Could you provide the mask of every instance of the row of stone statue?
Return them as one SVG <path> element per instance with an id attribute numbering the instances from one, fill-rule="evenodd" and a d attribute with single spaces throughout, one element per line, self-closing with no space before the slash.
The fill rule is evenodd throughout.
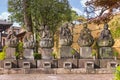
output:
<path id="1" fill-rule="evenodd" d="M 80 33 L 79 40 L 78 38 L 78 43 L 80 47 L 89 47 L 93 44 L 94 40 L 93 36 L 91 34 L 91 30 L 87 28 L 87 23 L 85 23 L 84 25 L 83 23 L 83 28 Z M 112 38 L 110 30 L 107 28 L 109 27 L 107 23 L 105 23 L 104 26 L 104 28 L 101 33 L 97 41 L 98 46 L 101 47 L 109 47 L 113 46 L 114 42 L 113 38 Z M 70 28 L 69 30 L 67 23 L 65 26 L 61 27 L 60 34 L 60 44 L 63 46 L 70 46 L 71 45 L 73 41 L 73 37 L 70 31 Z"/>
<path id="2" fill-rule="evenodd" d="M 40 30 L 41 35 L 41 39 L 39 43 L 40 47 L 43 48 L 52 48 L 54 46 L 54 42 L 53 35 L 48 26 L 42 26 Z M 84 47 L 88 46 L 89 47 L 93 44 L 94 40 L 93 36 L 91 34 L 91 29 L 90 31 L 87 27 L 87 23 L 85 23 L 84 25 L 83 23 L 83 28 L 80 33 L 79 40 L 78 38 L 78 43 L 80 47 Z M 99 37 L 97 41 L 98 46 L 109 47 L 113 46 L 114 42 L 113 38 L 112 38 L 110 30 L 107 28 L 109 27 L 107 23 L 105 23 L 104 26 L 104 28 Z M 72 44 L 73 40 L 73 36 L 69 28 L 67 27 L 69 27 L 68 24 L 66 24 L 60 28 L 60 45 L 63 46 L 70 46 Z M 35 40 L 32 34 L 33 33 L 29 33 L 29 37 L 28 35 L 24 36 L 23 40 L 24 46 L 24 48 L 34 48 L 35 44 L 34 40 Z M 13 31 L 11 31 L 7 37 L 7 45 L 12 46 L 10 47 L 15 47 L 19 41 L 15 32 Z"/>

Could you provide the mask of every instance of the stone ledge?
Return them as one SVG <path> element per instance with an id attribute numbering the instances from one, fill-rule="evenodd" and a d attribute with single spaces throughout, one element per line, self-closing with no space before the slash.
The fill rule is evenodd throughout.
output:
<path id="1" fill-rule="evenodd" d="M 14 68 L 10 69 L 0 69 L 0 74 L 111 74 L 115 72 L 115 69 L 108 69 L 104 68 L 100 69 L 87 69 L 83 68 L 75 69 L 71 69 L 57 68 L 52 69 L 38 68 L 37 69 L 35 68 L 29 69 L 17 68 Z"/>

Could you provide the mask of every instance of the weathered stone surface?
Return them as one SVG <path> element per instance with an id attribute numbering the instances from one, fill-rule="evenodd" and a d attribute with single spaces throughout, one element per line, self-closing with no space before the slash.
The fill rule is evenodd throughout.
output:
<path id="1" fill-rule="evenodd" d="M 33 49 L 35 46 L 34 37 L 32 32 L 27 32 L 24 37 L 23 40 L 23 46 L 24 48 Z"/>
<path id="2" fill-rule="evenodd" d="M 33 49 L 24 49 L 23 55 L 25 59 L 30 59 L 34 60 L 34 58 L 33 53 L 34 55 Z"/>
<path id="3" fill-rule="evenodd" d="M 70 46 L 72 44 L 73 40 L 73 35 L 71 33 L 70 29 L 68 27 L 68 23 L 66 23 L 66 25 L 65 23 L 63 27 L 61 27 L 60 32 L 60 45 L 63 46 Z"/>
<path id="4" fill-rule="evenodd" d="M 12 68 L 12 62 L 8 61 L 6 62 L 4 62 L 4 68 L 8 69 Z"/>
<path id="5" fill-rule="evenodd" d="M 13 29 L 12 27 L 12 29 L 7 36 L 7 38 L 6 45 L 10 47 L 14 47 L 15 48 L 17 46 L 18 42 L 17 34 L 16 33 Z"/>
<path id="6" fill-rule="evenodd" d="M 43 68 L 50 69 L 51 67 L 51 62 L 44 62 L 43 64 Z"/>
<path id="7" fill-rule="evenodd" d="M 6 49 L 6 59 L 16 59 L 15 55 L 16 49 L 14 48 L 9 47 L 7 48 Z"/>
<path id="8" fill-rule="evenodd" d="M 116 61 L 112 61 L 107 63 L 107 68 L 110 69 L 115 69 L 117 67 L 118 63 Z"/>
<path id="9" fill-rule="evenodd" d="M 106 22 L 104 25 L 104 29 L 101 33 L 97 41 L 97 45 L 100 47 L 112 47 L 114 43 L 114 39 L 112 37 L 110 30 L 108 28 L 109 26 Z"/>
<path id="10" fill-rule="evenodd" d="M 45 27 L 44 25 L 42 31 L 41 29 L 42 33 L 41 39 L 39 45 L 41 48 L 52 48 L 54 45 L 54 41 L 52 32 L 51 32 L 49 27 L 45 25 Z"/>
<path id="11" fill-rule="evenodd" d="M 42 57 L 42 59 L 51 60 L 52 59 L 52 55 L 53 49 L 48 49 L 50 48 L 46 49 L 48 48 L 43 48 L 42 50 L 41 48 L 41 52 L 40 50 Z"/>
<path id="12" fill-rule="evenodd" d="M 78 68 L 78 60 L 76 59 L 59 59 L 58 62 L 58 68 L 64 68 L 64 63 L 66 62 L 70 62 L 72 64 L 72 68 Z"/>
<path id="13" fill-rule="evenodd" d="M 63 58 L 73 58 L 73 54 L 71 53 L 72 49 L 73 51 L 74 49 L 69 46 L 62 46 L 60 49 L 60 57 Z M 76 51 L 75 51 L 74 58 L 79 58 L 79 53 Z"/>
<path id="14" fill-rule="evenodd" d="M 100 61 L 96 59 L 97 60 L 89 59 L 79 59 L 78 62 L 79 60 L 78 65 L 78 67 L 81 68 L 85 68 L 86 63 L 89 62 L 93 62 L 94 64 L 94 68 L 100 68 Z"/>
<path id="15" fill-rule="evenodd" d="M 80 35 L 78 41 L 78 45 L 81 47 L 88 47 L 92 46 L 93 42 L 94 42 L 93 37 L 91 34 L 91 31 L 87 28 L 87 24 L 86 22 L 83 26 L 83 28 L 80 33 Z"/>
<path id="16" fill-rule="evenodd" d="M 90 47 L 80 47 L 80 58 L 92 58 L 92 48 Z"/>
<path id="17" fill-rule="evenodd" d="M 64 62 L 63 64 L 63 68 L 68 69 L 72 69 L 72 63 L 70 62 Z"/>
<path id="18" fill-rule="evenodd" d="M 0 60 L 0 68 L 3 68 L 4 66 L 4 61 L 2 60 Z"/>
<path id="19" fill-rule="evenodd" d="M 51 63 L 51 68 L 58 68 L 58 60 L 37 60 L 37 68 L 44 68 L 44 63 L 46 62 Z"/>
<path id="20" fill-rule="evenodd" d="M 29 62 L 30 64 L 30 68 L 36 68 L 37 67 L 36 60 L 32 60 L 25 59 L 21 60 L 18 60 L 18 66 L 19 68 L 23 68 L 23 63 L 25 62 Z"/>
<path id="21" fill-rule="evenodd" d="M 29 69 L 31 68 L 31 63 L 29 62 L 23 62 L 22 66 L 24 67 L 22 68 Z"/>
<path id="22" fill-rule="evenodd" d="M 103 47 L 99 48 L 99 58 L 113 58 L 113 51 L 111 47 Z"/>
<path id="23" fill-rule="evenodd" d="M 100 62 L 100 68 L 107 68 L 108 64 L 108 63 L 113 62 L 118 62 L 112 59 L 101 59 Z"/>
<path id="24" fill-rule="evenodd" d="M 3 61 L 3 68 L 17 68 L 18 67 L 17 63 L 18 65 L 17 60 L 11 59 L 7 59 Z M 6 63 L 10 63 L 10 66 L 5 66 Z"/>
<path id="25" fill-rule="evenodd" d="M 94 69 L 94 62 L 91 62 L 89 61 L 85 63 L 85 68 L 88 69 Z"/>

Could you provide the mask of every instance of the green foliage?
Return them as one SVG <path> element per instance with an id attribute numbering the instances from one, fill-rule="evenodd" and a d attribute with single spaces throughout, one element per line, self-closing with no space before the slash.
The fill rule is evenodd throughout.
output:
<path id="1" fill-rule="evenodd" d="M 120 80 L 120 66 L 117 66 L 115 74 L 115 76 L 114 80 Z"/>
<path id="2" fill-rule="evenodd" d="M 17 52 L 15 52 L 16 59 L 19 59 L 20 58 L 20 54 Z"/>
<path id="3" fill-rule="evenodd" d="M 120 16 L 115 16 L 111 22 L 110 23 L 111 32 L 112 34 L 113 38 L 120 38 Z"/>
<path id="4" fill-rule="evenodd" d="M 92 56 L 96 56 L 97 53 L 96 50 L 92 50 Z"/>
<path id="5" fill-rule="evenodd" d="M 16 49 L 17 52 L 23 52 L 23 42 L 19 42 Z"/>
<path id="6" fill-rule="evenodd" d="M 0 52 L 0 60 L 4 60 L 6 56 L 5 53 L 6 55 L 6 50 L 7 46 L 4 46 L 2 50 L 2 52 Z"/>
<path id="7" fill-rule="evenodd" d="M 73 55 L 77 52 L 73 49 L 71 51 L 72 56 Z"/>
<path id="8" fill-rule="evenodd" d="M 68 0 L 29 0 L 25 1 L 28 2 L 25 4 L 27 4 L 26 6 L 28 7 L 23 7 L 25 6 L 24 4 L 25 0 L 8 0 L 8 10 L 12 15 L 10 17 L 12 20 L 13 21 L 19 22 L 23 24 L 26 24 L 24 23 L 28 21 L 24 21 L 25 19 L 25 18 L 29 18 L 31 15 L 31 18 L 32 18 L 30 22 L 32 22 L 32 26 L 28 26 L 31 27 L 33 27 L 32 30 L 33 28 L 35 33 L 41 26 L 42 25 L 48 25 L 53 32 L 54 33 L 57 29 L 60 24 L 65 21 L 70 21 L 72 20 L 71 15 L 71 8 L 69 4 Z M 24 13 L 26 12 L 28 17 L 25 17 L 25 14 Z M 31 19 L 26 19 L 29 21 Z M 28 24 L 30 24 L 29 22 Z"/>
<path id="9" fill-rule="evenodd" d="M 33 54 L 35 60 L 37 60 L 41 59 L 41 54 L 35 53 L 34 52 L 34 56 Z"/>
<path id="10" fill-rule="evenodd" d="M 3 51 L 1 52 L 0 53 L 0 60 L 4 60 L 5 58 L 5 52 Z"/>
<path id="11" fill-rule="evenodd" d="M 51 54 L 55 60 L 57 57 L 56 53 L 57 55 L 57 53 L 53 52 Z"/>
<path id="12" fill-rule="evenodd" d="M 114 53 L 114 57 L 115 55 L 116 57 L 120 54 L 116 51 L 114 51 L 113 55 Z"/>
<path id="13" fill-rule="evenodd" d="M 15 55 L 17 60 L 18 59 L 19 59 L 23 52 L 23 42 L 19 42 L 17 45 Z"/>

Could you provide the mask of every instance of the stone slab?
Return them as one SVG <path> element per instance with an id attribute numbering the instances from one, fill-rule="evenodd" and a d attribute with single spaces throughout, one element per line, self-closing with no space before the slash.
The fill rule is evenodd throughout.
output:
<path id="1" fill-rule="evenodd" d="M 106 58 L 110 58 L 108 59 L 113 58 L 113 51 L 111 47 L 102 47 L 100 48 L 99 49 L 99 58 L 105 59 Z"/>
<path id="2" fill-rule="evenodd" d="M 100 68 L 107 68 L 110 62 L 115 62 L 119 63 L 120 62 L 113 59 L 100 59 Z"/>
<path id="3" fill-rule="evenodd" d="M 5 64 L 6 62 L 10 62 L 11 64 L 11 68 L 18 68 L 18 67 L 17 63 L 18 64 L 17 60 L 9 59 L 5 60 L 3 62 L 3 68 L 5 68 Z"/>
<path id="4" fill-rule="evenodd" d="M 93 62 L 94 64 L 94 68 L 100 68 L 100 62 L 97 58 L 96 60 L 90 59 L 79 59 L 78 62 L 78 67 L 81 68 L 85 68 L 85 64 L 88 62 Z"/>
<path id="5" fill-rule="evenodd" d="M 25 59 L 30 59 L 34 60 L 34 55 L 33 57 L 34 52 L 33 49 L 24 49 L 23 55 Z"/>
<path id="6" fill-rule="evenodd" d="M 20 68 L 24 68 L 23 65 L 24 62 L 30 62 L 30 68 L 36 68 L 37 67 L 36 60 L 34 60 L 28 59 L 30 60 L 26 59 L 22 59 L 24 60 L 18 60 L 18 67 Z"/>
<path id="7" fill-rule="evenodd" d="M 64 63 L 66 62 L 70 62 L 72 64 L 72 68 L 78 68 L 78 59 L 59 59 L 58 62 L 58 68 L 64 68 Z"/>
<path id="8" fill-rule="evenodd" d="M 58 68 L 58 60 L 37 60 L 37 68 L 44 68 L 44 63 L 49 62 L 47 63 L 51 63 L 51 68 Z"/>
<path id="9" fill-rule="evenodd" d="M 42 48 L 44 49 L 40 49 L 41 54 L 42 58 L 42 59 L 47 60 L 51 60 L 52 59 L 52 55 L 53 49 L 48 49 L 50 48 L 46 49 L 48 48 Z"/>
<path id="10" fill-rule="evenodd" d="M 6 59 L 16 59 L 15 55 L 16 49 L 14 48 L 9 47 L 7 48 L 6 49 Z"/>
<path id="11" fill-rule="evenodd" d="M 68 46 L 62 46 L 60 49 L 60 56 L 61 60 L 63 58 L 73 58 L 73 56 L 71 52 L 73 50 L 74 50 L 72 47 Z M 79 58 L 79 54 L 76 50 L 75 53 L 74 57 L 76 58 Z"/>
<path id="12" fill-rule="evenodd" d="M 91 58 L 92 58 L 92 54 L 91 56 L 92 52 L 92 48 L 90 47 L 80 47 L 80 58 L 84 58 L 82 59 L 88 58 L 86 59 Z"/>

